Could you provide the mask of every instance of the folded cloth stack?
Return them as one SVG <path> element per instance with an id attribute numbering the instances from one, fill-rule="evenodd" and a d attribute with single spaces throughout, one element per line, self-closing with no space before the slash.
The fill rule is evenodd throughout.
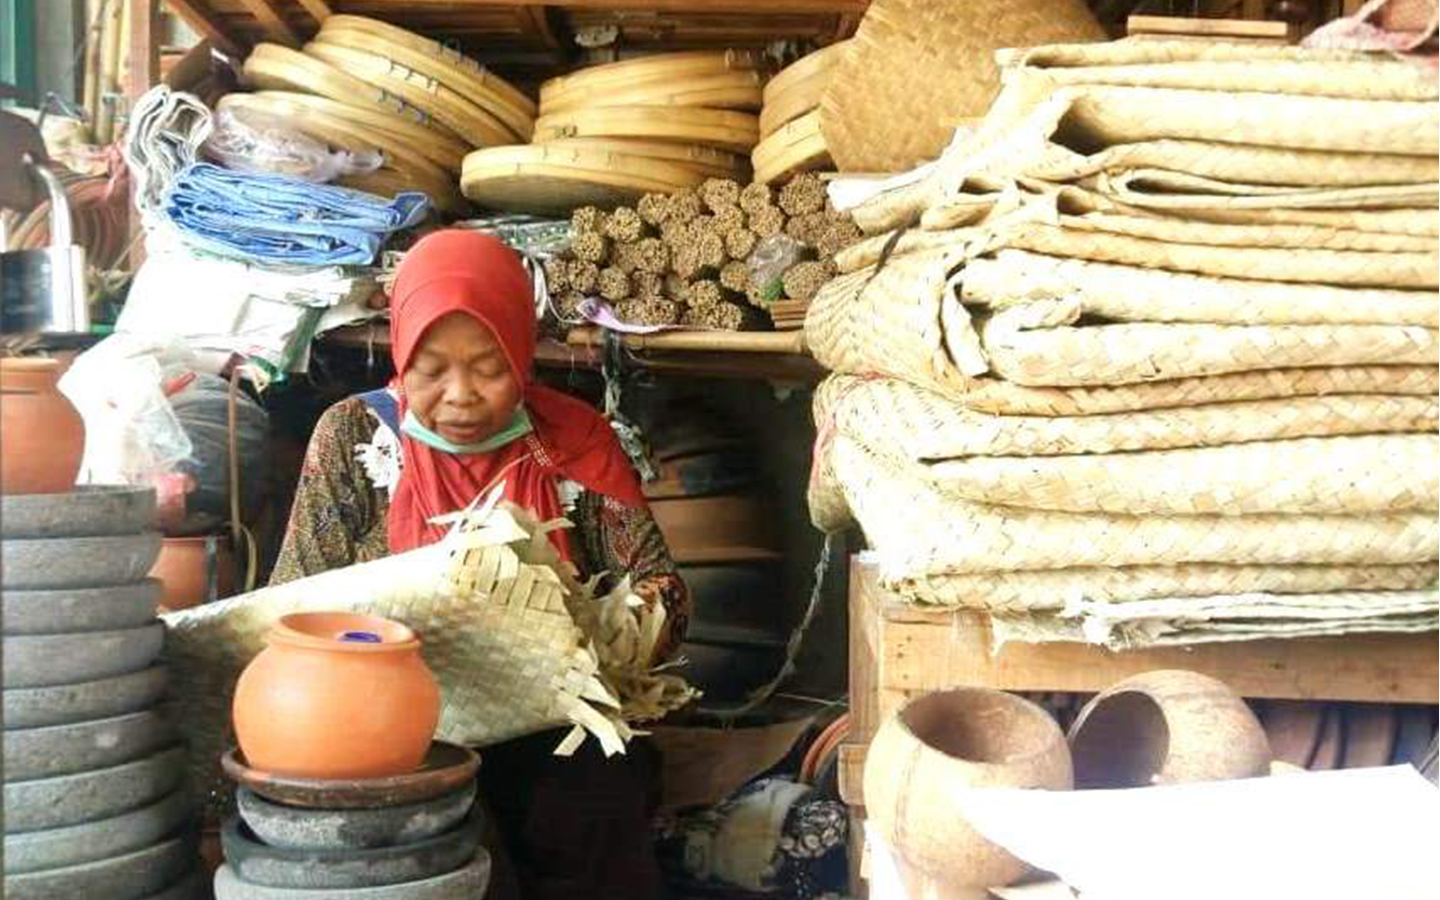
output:
<path id="1" fill-rule="evenodd" d="M 807 315 L 808 346 L 835 374 L 816 395 L 818 438 L 809 500 L 816 524 L 830 530 L 858 520 L 876 554 L 883 585 L 916 602 L 972 606 L 995 612 L 997 637 L 1033 640 L 1086 640 L 1123 646 L 1356 632 L 1436 629 L 1440 442 L 1436 367 L 1440 252 L 1440 109 L 1434 77 L 1409 62 L 1350 53 L 1218 44 L 1121 41 L 1002 52 L 1003 87 L 987 117 L 922 175 L 853 211 L 871 238 L 847 250 Z"/>
<path id="2" fill-rule="evenodd" d="M 385 238 L 395 231 L 420 223 L 430 207 L 424 193 L 404 192 L 389 200 L 347 188 L 312 183 L 286 176 L 239 173 L 198 162 L 179 175 L 165 200 L 164 214 L 193 247 L 234 259 L 276 265 L 368 265 L 373 262 Z"/>

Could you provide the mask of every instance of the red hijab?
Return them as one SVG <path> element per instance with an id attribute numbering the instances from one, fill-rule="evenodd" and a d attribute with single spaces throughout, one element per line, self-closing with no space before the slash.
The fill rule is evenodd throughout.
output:
<path id="1" fill-rule="evenodd" d="M 459 230 L 444 230 L 425 237 L 407 253 L 397 273 L 391 304 L 392 353 L 402 421 L 407 407 L 400 380 L 428 328 L 441 317 L 454 312 L 464 312 L 488 328 L 500 344 L 516 380 L 523 386 L 522 401 L 533 424 L 533 432 L 487 454 L 455 454 L 439 451 L 400 433 L 404 467 L 391 501 L 388 524 L 389 546 L 394 553 L 439 541 L 447 528 L 430 524 L 429 519 L 465 507 L 480 494 L 503 482 L 505 498 L 547 520 L 563 515 L 557 483 L 565 478 L 629 506 L 643 506 L 644 500 L 637 475 L 606 420 L 586 403 L 532 382 L 531 375 L 536 336 L 532 283 L 518 256 L 495 237 Z M 563 530 L 551 533 L 563 556 L 571 558 L 568 536 Z"/>

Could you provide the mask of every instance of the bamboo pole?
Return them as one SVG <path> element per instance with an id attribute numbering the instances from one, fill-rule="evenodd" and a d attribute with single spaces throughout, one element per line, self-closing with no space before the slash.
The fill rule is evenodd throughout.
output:
<path id="1" fill-rule="evenodd" d="M 99 17 L 108 0 L 85 0 L 85 29 L 83 36 L 85 47 L 83 58 L 83 105 L 87 113 L 91 138 L 95 139 L 98 122 L 99 106 L 99 72 L 103 27 L 103 23 L 99 21 Z"/>

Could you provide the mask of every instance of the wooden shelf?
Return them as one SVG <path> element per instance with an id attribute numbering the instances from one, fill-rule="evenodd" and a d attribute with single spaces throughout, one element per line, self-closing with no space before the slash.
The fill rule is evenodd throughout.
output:
<path id="1" fill-rule="evenodd" d="M 623 338 L 626 364 L 653 372 L 699 377 L 753 379 L 813 384 L 819 382 L 827 372 L 804 348 L 803 332 L 671 332 L 648 336 L 631 335 Z M 544 368 L 599 370 L 603 357 L 603 334 L 596 328 L 572 329 L 565 342 L 542 339 L 536 346 L 536 365 Z M 388 326 L 379 322 L 337 329 L 320 337 L 321 345 L 387 350 L 389 346 Z"/>

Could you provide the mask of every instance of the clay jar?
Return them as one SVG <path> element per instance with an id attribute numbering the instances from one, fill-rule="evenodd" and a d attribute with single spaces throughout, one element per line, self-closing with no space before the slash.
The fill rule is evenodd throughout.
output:
<path id="1" fill-rule="evenodd" d="M 73 488 L 81 465 L 84 447 L 84 426 L 80 415 L 56 386 L 64 368 L 58 360 L 31 358 L 2 358 L 0 362 L 0 431 L 4 444 L 0 457 L 0 494 L 46 494 L 67 492 Z"/>
<path id="2" fill-rule="evenodd" d="M 164 537 L 159 556 L 149 575 L 162 583 L 161 608 L 166 611 L 176 611 L 233 595 L 238 577 L 235 557 L 228 538 L 221 536 Z"/>
<path id="3" fill-rule="evenodd" d="M 268 646 L 248 666 L 239 679 L 232 708 L 239 745 L 250 767 L 278 775 L 320 779 L 361 779 L 401 775 L 419 768 L 430 746 L 439 719 L 440 695 L 437 683 L 420 656 L 420 641 L 409 627 L 383 618 L 341 613 L 300 613 L 282 617 L 268 635 Z"/>
<path id="4" fill-rule="evenodd" d="M 1127 678 L 1092 699 L 1082 710 L 1069 732 L 1078 789 L 1120 788 L 1252 777 L 1268 774 L 1272 755 L 1263 727 L 1247 705 L 1218 680 L 1187 670 L 1158 670 Z"/>
<path id="5" fill-rule="evenodd" d="M 988 897 L 987 888 L 1009 884 L 1028 871 L 1025 864 L 981 835 L 967 822 L 963 787 L 1068 790 L 1072 785 L 1071 759 L 1062 732 L 1047 712 L 1021 697 L 990 689 L 959 689 L 931 693 L 912 700 L 880 728 L 868 751 L 864 775 L 864 797 L 869 822 L 893 849 L 898 869 L 912 900 L 968 900 Z"/>

